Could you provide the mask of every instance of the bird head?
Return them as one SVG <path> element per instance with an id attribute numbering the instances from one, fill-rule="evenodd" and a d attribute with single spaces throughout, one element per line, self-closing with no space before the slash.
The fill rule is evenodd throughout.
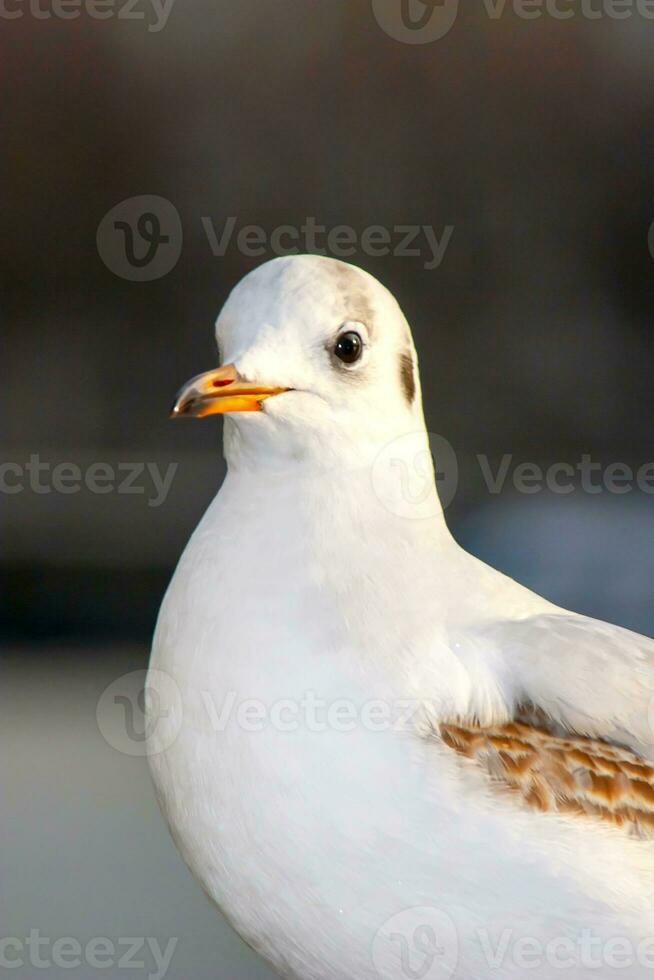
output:
<path id="1" fill-rule="evenodd" d="M 319 255 L 279 257 L 256 268 L 235 287 L 216 321 L 216 338 L 223 365 L 193 378 L 178 393 L 172 416 L 203 417 L 223 413 L 227 418 L 225 432 L 226 455 L 229 465 L 241 458 L 337 460 L 363 461 L 401 433 L 424 429 L 416 353 L 409 327 L 394 296 L 371 275 L 349 264 Z"/>

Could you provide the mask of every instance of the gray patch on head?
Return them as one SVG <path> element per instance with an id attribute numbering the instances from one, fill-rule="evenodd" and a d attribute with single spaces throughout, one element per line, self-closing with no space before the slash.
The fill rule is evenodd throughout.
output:
<path id="1" fill-rule="evenodd" d="M 345 306 L 345 317 L 349 320 L 354 320 L 365 324 L 372 333 L 373 327 L 374 313 L 368 293 L 368 286 L 364 278 L 356 268 L 337 261 L 331 267 L 336 280 L 336 284 Z"/>
<path id="2" fill-rule="evenodd" d="M 403 390 L 409 404 L 412 404 L 415 398 L 416 390 L 414 366 L 413 358 L 410 352 L 403 352 L 400 356 L 400 379 Z"/>

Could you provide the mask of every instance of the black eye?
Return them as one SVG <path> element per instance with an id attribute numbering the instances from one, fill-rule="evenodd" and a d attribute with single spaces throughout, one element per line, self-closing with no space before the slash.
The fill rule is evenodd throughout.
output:
<path id="1" fill-rule="evenodd" d="M 337 340 L 334 349 L 334 355 L 344 363 L 351 364 L 355 362 L 360 358 L 363 348 L 363 343 L 359 334 L 353 331 L 347 331 L 340 335 Z"/>

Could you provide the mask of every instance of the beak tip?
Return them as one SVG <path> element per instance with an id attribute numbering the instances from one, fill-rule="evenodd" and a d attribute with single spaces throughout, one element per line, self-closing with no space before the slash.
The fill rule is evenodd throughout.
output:
<path id="1" fill-rule="evenodd" d="M 202 418 L 216 414 L 226 414 L 232 412 L 262 412 L 261 402 L 273 395 L 279 394 L 289 389 L 261 385 L 244 380 L 239 374 L 234 364 L 228 364 L 221 367 L 204 373 L 193 378 L 178 392 L 168 418 Z"/>

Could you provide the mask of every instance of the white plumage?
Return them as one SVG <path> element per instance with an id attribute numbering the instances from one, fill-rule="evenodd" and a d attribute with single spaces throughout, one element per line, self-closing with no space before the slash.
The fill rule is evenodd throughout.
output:
<path id="1" fill-rule="evenodd" d="M 606 819 L 619 805 L 589 801 L 596 776 L 571 768 L 583 806 L 579 813 L 558 811 L 556 791 L 552 805 L 533 810 L 504 780 L 504 756 L 488 763 L 452 750 L 439 726 L 452 723 L 476 732 L 513 721 L 526 705 L 549 725 L 554 754 L 571 738 L 587 736 L 653 757 L 654 642 L 625 630 L 561 610 L 465 553 L 449 535 L 430 481 L 435 516 L 424 519 L 390 507 L 403 467 L 413 466 L 416 443 L 427 451 L 416 358 L 408 325 L 392 295 L 362 270 L 318 256 L 300 256 L 267 262 L 236 286 L 216 323 L 220 352 L 237 370 L 212 394 L 198 385 L 178 403 L 180 413 L 211 414 L 230 390 L 262 391 L 254 411 L 229 413 L 225 421 L 226 479 L 184 552 L 161 609 L 153 646 L 150 685 L 159 690 L 149 749 L 152 772 L 164 815 L 189 867 L 243 937 L 285 977 L 312 980 L 523 978 L 654 976 L 654 842 L 648 834 L 646 800 L 627 830 Z M 359 333 L 363 356 L 350 365 L 334 357 L 334 344 L 345 329 Z M 629 797 L 622 770 L 614 785 Z"/>

